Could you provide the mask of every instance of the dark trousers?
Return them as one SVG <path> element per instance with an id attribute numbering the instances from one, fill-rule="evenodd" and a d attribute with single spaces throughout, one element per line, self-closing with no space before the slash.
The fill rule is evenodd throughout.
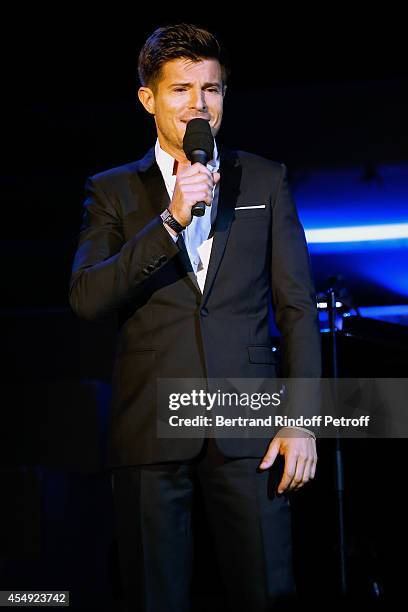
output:
<path id="1" fill-rule="evenodd" d="M 256 470 L 261 460 L 254 458 L 227 459 L 219 451 L 213 439 L 206 439 L 199 455 L 191 461 L 180 463 L 173 462 L 113 469 L 112 486 L 116 515 L 121 573 L 127 612 L 188 612 L 191 608 L 190 595 L 193 547 L 191 526 L 193 493 L 195 486 L 200 486 L 206 515 L 215 545 L 217 561 L 230 608 L 235 611 L 260 612 L 274 609 L 274 604 L 285 601 L 294 594 L 292 568 L 290 509 L 287 497 L 275 495 L 275 488 L 282 474 L 277 465 L 267 472 Z"/>

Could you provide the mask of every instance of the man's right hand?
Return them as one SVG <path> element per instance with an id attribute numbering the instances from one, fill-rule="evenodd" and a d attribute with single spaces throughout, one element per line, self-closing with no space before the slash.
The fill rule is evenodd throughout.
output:
<path id="1" fill-rule="evenodd" d="M 206 166 L 196 163 L 192 165 L 188 162 L 184 163 L 179 163 L 175 187 L 171 203 L 168 207 L 173 216 L 179 223 L 185 227 L 191 223 L 192 219 L 191 208 L 198 202 L 204 202 L 207 206 L 211 205 L 213 198 L 213 189 L 220 179 L 219 172 L 211 173 Z"/>

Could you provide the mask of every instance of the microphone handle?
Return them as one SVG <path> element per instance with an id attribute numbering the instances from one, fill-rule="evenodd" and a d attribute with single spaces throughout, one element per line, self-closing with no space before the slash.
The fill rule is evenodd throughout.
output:
<path id="1" fill-rule="evenodd" d="M 193 205 L 191 212 L 192 216 L 202 217 L 205 213 L 206 203 L 204 202 L 198 202 Z"/>
<path id="2" fill-rule="evenodd" d="M 208 161 L 206 152 L 198 149 L 193 151 L 192 151 L 190 159 L 191 163 L 193 164 L 198 162 L 206 166 Z M 205 202 L 197 202 L 191 209 L 192 216 L 202 217 L 205 214 L 206 204 Z"/>

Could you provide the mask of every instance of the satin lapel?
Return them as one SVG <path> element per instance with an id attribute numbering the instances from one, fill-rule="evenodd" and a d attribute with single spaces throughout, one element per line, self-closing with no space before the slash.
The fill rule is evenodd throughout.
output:
<path id="1" fill-rule="evenodd" d="M 132 182 L 132 189 L 140 203 L 140 211 L 149 210 L 155 214 L 161 213 L 169 204 L 169 196 L 161 173 L 155 159 L 154 148 L 151 148 L 143 159 L 138 162 L 137 169 L 137 175 L 142 183 L 143 189 L 140 189 L 140 184 L 135 176 Z"/>
<path id="2" fill-rule="evenodd" d="M 192 267 L 191 263 L 184 240 L 181 234 L 178 239 L 177 244 L 180 250 L 180 257 L 184 267 L 185 267 L 189 279 L 193 285 L 195 289 L 199 294 L 200 298 L 202 297 L 202 293 L 197 281 L 197 279 Z"/>
<path id="3" fill-rule="evenodd" d="M 220 189 L 215 227 L 213 244 L 206 278 L 202 300 L 202 306 L 206 303 L 213 284 L 225 250 L 234 214 L 234 209 L 240 190 L 242 168 L 236 155 L 235 152 L 220 148 Z"/>
<path id="4" fill-rule="evenodd" d="M 137 173 L 145 190 L 140 191 L 140 184 L 138 185 L 136 179 L 133 181 L 132 188 L 140 202 L 140 210 L 153 212 L 153 214 L 160 214 L 169 204 L 169 196 L 160 170 L 156 162 L 154 149 L 153 147 L 139 163 L 137 169 Z M 180 251 L 180 261 L 186 273 L 186 280 L 199 295 L 201 299 L 202 294 L 192 267 L 183 238 L 180 236 L 177 243 Z M 152 218 L 150 213 L 149 218 L 144 222 L 146 223 Z"/>

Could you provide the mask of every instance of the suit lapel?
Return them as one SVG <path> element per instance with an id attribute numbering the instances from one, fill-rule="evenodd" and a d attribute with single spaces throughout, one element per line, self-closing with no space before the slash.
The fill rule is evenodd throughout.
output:
<path id="1" fill-rule="evenodd" d="M 141 211 L 151 211 L 154 215 L 159 214 L 170 204 L 169 196 L 159 167 L 156 162 L 154 146 L 152 147 L 143 159 L 138 162 L 137 171 L 139 177 L 142 183 L 144 190 L 140 191 L 136 181 L 133 181 L 132 187 L 133 191 L 139 199 Z M 182 236 L 179 236 L 177 243 L 180 251 L 180 261 L 187 275 L 186 279 L 198 293 L 201 298 L 202 294 L 195 275 L 193 271 L 186 247 Z M 150 213 L 150 218 L 145 220 L 145 224 L 152 218 Z"/>
<path id="2" fill-rule="evenodd" d="M 207 301 L 223 256 L 226 246 L 234 214 L 234 210 L 240 190 L 242 172 L 242 168 L 235 152 L 220 147 L 220 188 L 216 220 L 215 222 L 214 237 L 211 253 L 202 299 L 202 306 Z"/>
<path id="3" fill-rule="evenodd" d="M 137 167 L 137 174 L 140 179 L 144 189 L 140 191 L 140 185 L 135 179 L 132 183 L 132 189 L 140 202 L 140 209 L 141 211 L 150 209 L 155 215 L 161 213 L 169 204 L 169 198 L 163 178 L 155 159 L 154 146 L 148 152 L 145 157 L 138 162 Z"/>
<path id="4" fill-rule="evenodd" d="M 180 257 L 189 279 L 198 293 L 201 299 L 202 294 L 201 290 L 197 281 L 197 279 L 192 267 L 191 263 L 184 240 L 182 235 L 179 235 L 177 242 L 177 244 L 180 250 Z"/>

